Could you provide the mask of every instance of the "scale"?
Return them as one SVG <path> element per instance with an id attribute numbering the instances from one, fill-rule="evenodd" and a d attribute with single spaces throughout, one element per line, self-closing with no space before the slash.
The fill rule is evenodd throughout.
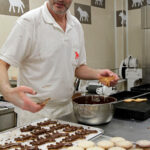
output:
<path id="1" fill-rule="evenodd" d="M 133 56 L 128 56 L 126 59 L 121 62 L 119 70 L 119 74 L 120 78 L 128 80 L 127 81 L 127 90 L 130 91 L 132 87 L 134 87 L 138 82 L 139 81 L 142 79 L 142 69 L 140 68 L 138 68 L 138 63 L 137 59 L 132 57 Z"/>

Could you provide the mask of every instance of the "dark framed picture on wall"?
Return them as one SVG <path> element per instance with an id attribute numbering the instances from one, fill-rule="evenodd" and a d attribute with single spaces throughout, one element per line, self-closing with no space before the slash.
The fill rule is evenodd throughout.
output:
<path id="1" fill-rule="evenodd" d="M 84 24 L 91 24 L 91 7 L 90 6 L 76 3 L 74 5 L 74 10 L 76 18 L 78 18 L 79 21 Z"/>
<path id="2" fill-rule="evenodd" d="M 2 7 L 0 7 L 0 14 L 14 16 L 20 16 L 26 12 L 29 11 L 29 0 L 0 0 L 0 6 L 4 6 Z"/>
<path id="3" fill-rule="evenodd" d="M 128 0 L 128 10 L 137 9 L 141 8 L 141 7 L 146 5 L 148 0 Z"/>
<path id="4" fill-rule="evenodd" d="M 127 19 L 126 15 L 126 11 L 124 10 L 120 10 L 116 12 L 116 16 L 117 18 L 116 19 L 117 23 L 117 27 L 122 27 L 122 26 L 126 27 L 126 21 L 127 21 L 126 17 Z"/>
<path id="5" fill-rule="evenodd" d="M 96 7 L 105 8 L 105 0 L 91 0 L 91 5 Z"/>

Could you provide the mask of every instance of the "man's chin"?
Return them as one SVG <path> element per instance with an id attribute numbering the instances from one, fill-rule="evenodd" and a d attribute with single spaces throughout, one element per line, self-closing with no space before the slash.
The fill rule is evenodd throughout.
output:
<path id="1" fill-rule="evenodd" d="M 63 15 L 67 12 L 56 12 L 57 15 Z"/>
<path id="2" fill-rule="evenodd" d="M 57 10 L 53 10 L 55 14 L 59 15 L 63 15 L 67 12 L 66 11 L 62 11 L 61 9 L 61 11 Z"/>

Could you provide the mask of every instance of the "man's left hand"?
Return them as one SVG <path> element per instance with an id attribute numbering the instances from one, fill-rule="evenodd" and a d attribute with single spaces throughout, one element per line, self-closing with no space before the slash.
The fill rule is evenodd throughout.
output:
<path id="1" fill-rule="evenodd" d="M 118 75 L 108 69 L 104 69 L 102 70 L 97 70 L 97 79 L 100 80 L 101 83 L 107 86 L 115 86 L 117 83 L 119 79 Z M 101 80 L 104 78 L 105 78 L 105 80 Z M 110 78 L 111 77 L 113 78 Z"/>

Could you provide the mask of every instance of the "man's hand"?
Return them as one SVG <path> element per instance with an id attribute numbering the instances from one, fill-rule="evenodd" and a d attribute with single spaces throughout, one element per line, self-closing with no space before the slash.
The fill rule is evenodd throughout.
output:
<path id="1" fill-rule="evenodd" d="M 6 100 L 23 109 L 34 113 L 39 111 L 45 106 L 41 106 L 32 101 L 26 94 L 28 94 L 35 95 L 36 93 L 33 89 L 25 86 L 18 86 L 20 87 L 12 88 L 10 87 L 6 89 L 4 93 L 3 94 L 3 95 L 5 99 Z"/>
<path id="2" fill-rule="evenodd" d="M 111 80 L 109 84 L 108 84 L 105 82 L 100 82 L 103 84 L 107 86 L 115 86 L 113 85 L 117 84 L 117 82 L 119 79 L 117 75 L 118 74 L 116 74 L 113 72 L 107 69 L 102 69 L 104 70 L 98 69 L 93 69 L 89 67 L 86 65 L 81 65 L 77 68 L 76 68 L 75 72 L 75 76 L 78 78 L 86 80 L 101 80 L 101 78 L 105 77 L 114 78 L 112 79 Z"/>
<path id="3" fill-rule="evenodd" d="M 97 79 L 100 80 L 101 83 L 107 86 L 112 86 L 116 85 L 119 79 L 118 75 L 111 71 L 107 69 L 103 69 L 105 70 L 97 70 Z M 108 81 L 107 79 L 108 77 Z M 104 79 L 106 80 L 103 80 Z"/>

